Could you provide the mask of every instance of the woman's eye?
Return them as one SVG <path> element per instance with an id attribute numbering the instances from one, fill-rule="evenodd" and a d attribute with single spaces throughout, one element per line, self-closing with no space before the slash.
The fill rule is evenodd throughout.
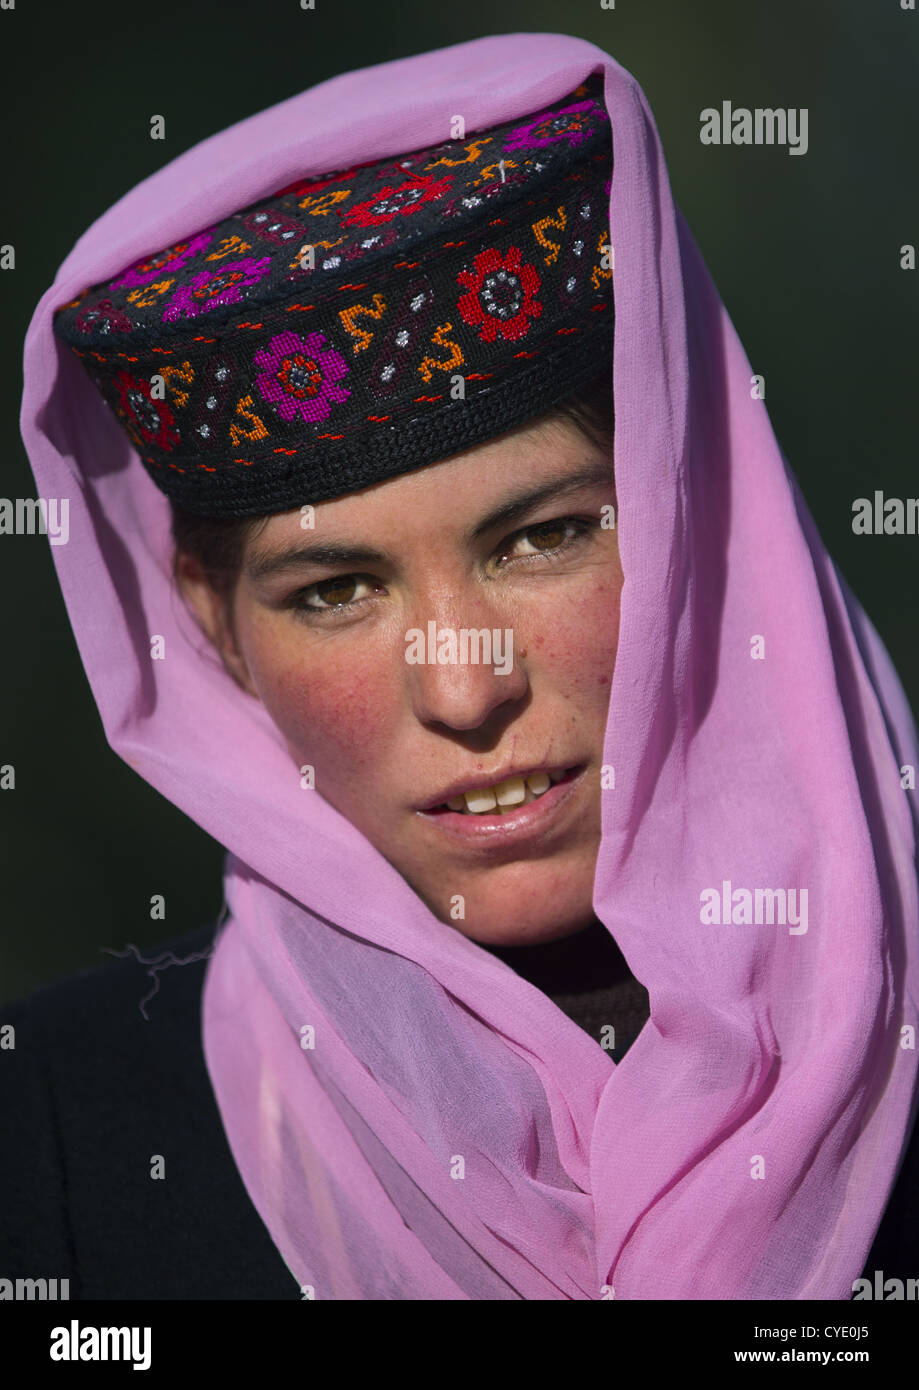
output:
<path id="1" fill-rule="evenodd" d="M 374 582 L 357 575 L 343 575 L 324 580 L 299 591 L 292 596 L 291 603 L 295 610 L 305 611 L 311 614 L 320 614 L 340 612 L 356 602 L 361 596 L 358 591 L 363 587 L 368 590 Z"/>
<path id="2" fill-rule="evenodd" d="M 537 556 L 551 556 L 575 544 L 584 537 L 592 524 L 589 520 L 581 518 L 559 518 L 525 528 L 510 539 L 500 553 L 499 559 L 503 559 L 511 554 L 515 547 L 524 542 L 532 548 L 528 551 L 521 554 L 518 558 L 525 559 Z"/>

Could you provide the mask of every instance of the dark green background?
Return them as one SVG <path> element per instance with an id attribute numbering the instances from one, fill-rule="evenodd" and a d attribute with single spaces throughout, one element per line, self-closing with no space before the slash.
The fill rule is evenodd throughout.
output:
<path id="1" fill-rule="evenodd" d="M 0 275 L 4 357 L 0 393 L 4 497 L 34 497 L 37 491 L 18 431 L 22 340 L 35 305 L 78 236 L 114 201 L 148 174 L 213 132 L 338 73 L 494 33 L 563 32 L 585 37 L 608 51 L 640 80 L 657 119 L 675 196 L 691 226 L 756 371 L 764 375 L 769 416 L 829 547 L 887 643 L 915 709 L 919 709 L 917 537 L 854 537 L 851 501 L 880 487 L 890 496 L 919 495 L 916 456 L 919 273 L 899 270 L 899 246 L 919 243 L 918 124 L 919 14 L 901 10 L 899 0 L 618 0 L 613 12 L 593 3 L 486 0 L 449 3 L 316 0 L 315 11 L 301 11 L 298 0 L 131 4 L 17 0 L 15 10 L 0 10 L 4 173 L 0 241 L 16 246 L 16 270 Z M 205 923 L 220 909 L 222 849 L 110 752 L 78 655 L 45 537 L 0 535 L 3 669 L 0 762 L 16 765 L 17 789 L 0 793 L 2 900 L 0 999 L 13 998 L 53 978 L 105 959 L 102 948 L 154 942 Z M 748 107 L 809 108 L 809 151 L 802 158 L 781 147 L 703 147 L 699 111 L 724 100 Z M 167 141 L 149 140 L 152 113 L 167 117 Z M 167 897 L 166 921 L 148 920 L 153 893 Z"/>

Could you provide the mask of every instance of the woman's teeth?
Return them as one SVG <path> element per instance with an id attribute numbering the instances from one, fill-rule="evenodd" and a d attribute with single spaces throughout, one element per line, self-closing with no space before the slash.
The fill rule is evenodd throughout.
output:
<path id="1" fill-rule="evenodd" d="M 449 810 L 473 814 L 483 814 L 496 811 L 502 814 L 534 800 L 546 792 L 553 783 L 561 780 L 565 775 L 565 770 L 551 773 L 539 772 L 526 777 L 513 777 L 493 786 L 473 789 L 449 800 L 445 803 Z"/>

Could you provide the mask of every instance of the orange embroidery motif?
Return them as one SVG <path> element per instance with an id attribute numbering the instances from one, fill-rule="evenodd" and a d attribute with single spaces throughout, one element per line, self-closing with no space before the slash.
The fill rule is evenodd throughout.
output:
<path id="1" fill-rule="evenodd" d="M 431 339 L 432 342 L 450 350 L 451 355 L 443 361 L 431 356 L 425 356 L 418 368 L 426 383 L 430 383 L 433 374 L 432 368 L 445 371 L 463 364 L 464 358 L 460 345 L 442 336 L 452 330 L 452 324 L 447 322 L 436 329 Z"/>
<path id="2" fill-rule="evenodd" d="M 184 407 L 188 404 L 190 394 L 175 383 L 179 381 L 190 387 L 195 380 L 195 372 L 188 360 L 178 365 L 164 365 L 159 368 L 159 373 L 163 376 L 177 406 Z"/>
<path id="3" fill-rule="evenodd" d="M 78 294 L 75 298 L 60 306 L 55 311 L 56 313 L 66 309 L 71 309 L 76 307 L 89 295 L 89 287 Z"/>
<path id="4" fill-rule="evenodd" d="M 560 249 L 559 244 L 550 240 L 544 233 L 544 229 L 551 227 L 563 232 L 567 223 L 567 217 L 564 206 L 559 206 L 556 216 L 548 215 L 531 225 L 537 240 L 542 246 L 549 249 L 549 254 L 544 257 L 546 265 L 551 265 L 557 257 Z"/>
<path id="5" fill-rule="evenodd" d="M 241 254 L 252 249 L 251 244 L 244 241 L 238 236 L 232 235 L 223 238 L 214 251 L 206 256 L 206 260 L 213 261 L 221 259 L 231 254 Z"/>
<path id="6" fill-rule="evenodd" d="M 443 156 L 429 163 L 424 166 L 425 171 L 435 168 L 441 165 L 452 167 L 475 162 L 486 145 L 492 142 L 492 137 L 471 140 L 467 153 L 463 158 L 453 159 Z"/>
<path id="7" fill-rule="evenodd" d="M 249 422 L 253 428 L 247 429 L 235 423 L 231 424 L 229 430 L 231 441 L 235 447 L 239 447 L 240 441 L 245 440 L 253 441 L 268 438 L 269 433 L 262 421 L 251 409 L 254 403 L 251 393 L 239 399 L 236 408 L 236 415 Z"/>
<path id="8" fill-rule="evenodd" d="M 169 290 L 175 282 L 174 277 L 156 282 L 130 292 L 127 296 L 127 301 L 141 308 L 153 307 L 158 299 Z"/>
<path id="9" fill-rule="evenodd" d="M 472 187 L 478 187 L 487 182 L 491 182 L 496 180 L 501 181 L 501 161 L 483 167 L 480 171 L 478 177 L 472 181 Z M 503 163 L 505 178 L 508 172 L 518 168 L 518 163 L 512 159 L 504 158 Z"/>
<path id="10" fill-rule="evenodd" d="M 322 240 L 318 240 L 314 242 L 304 242 L 298 250 L 296 256 L 288 265 L 288 269 L 295 270 L 304 268 L 301 264 L 301 259 L 309 246 L 331 250 L 342 243 L 346 237 L 341 237 L 334 241 Z"/>
<path id="11" fill-rule="evenodd" d="M 330 192 L 317 195 L 310 195 L 300 201 L 298 206 L 313 216 L 323 216 L 330 212 L 334 206 L 350 196 L 351 190 L 334 190 Z"/>
<path id="12" fill-rule="evenodd" d="M 601 257 L 601 264 L 596 264 L 591 273 L 591 283 L 595 289 L 599 289 L 601 280 L 608 280 L 612 278 L 612 248 L 608 229 L 600 235 L 596 248 Z M 611 263 L 609 268 L 604 269 L 602 265 L 602 258 L 608 252 Z"/>
<path id="13" fill-rule="evenodd" d="M 354 304 L 339 312 L 339 316 L 343 325 L 352 338 L 356 339 L 352 349 L 355 354 L 369 346 L 373 336 L 372 331 L 356 326 L 354 320 L 357 315 L 365 315 L 379 320 L 387 307 L 381 294 L 375 292 L 373 296 L 374 307 L 360 304 Z"/>

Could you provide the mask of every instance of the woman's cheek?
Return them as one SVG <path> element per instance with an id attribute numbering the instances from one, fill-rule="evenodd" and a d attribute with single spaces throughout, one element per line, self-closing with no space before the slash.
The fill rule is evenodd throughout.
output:
<path id="1" fill-rule="evenodd" d="M 339 766 L 377 761 L 388 744 L 388 728 L 392 721 L 393 681 L 382 670 L 356 651 L 330 657 L 329 644 L 322 644 L 305 660 L 302 653 L 285 659 L 262 652 L 250 670 L 262 702 L 290 743 L 298 750 L 309 754 L 319 764 L 329 759 Z"/>
<path id="2" fill-rule="evenodd" d="M 539 671 L 551 675 L 552 683 L 568 698 L 576 698 L 581 705 L 588 701 L 606 709 L 618 642 L 621 579 L 615 576 L 590 583 L 576 604 L 569 602 L 559 608 L 553 606 L 540 614 L 538 624 L 531 624 L 530 635 L 522 646 L 532 675 Z"/>
<path id="3" fill-rule="evenodd" d="M 609 687 L 615 663 L 619 636 L 620 604 L 623 581 L 620 574 L 597 585 L 584 605 L 578 629 L 579 644 L 583 654 L 582 665 L 589 684 Z"/>

